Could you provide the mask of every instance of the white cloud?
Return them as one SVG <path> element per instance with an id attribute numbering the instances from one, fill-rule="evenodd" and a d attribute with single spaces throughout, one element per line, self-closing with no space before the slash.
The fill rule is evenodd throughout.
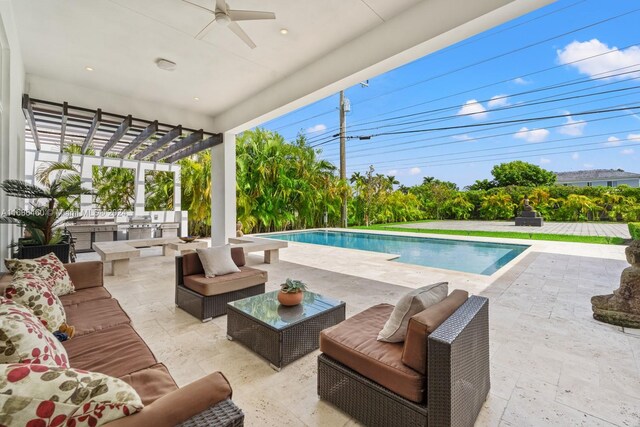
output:
<path id="1" fill-rule="evenodd" d="M 586 121 L 582 120 L 575 120 L 570 116 L 566 118 L 565 125 L 559 128 L 558 132 L 565 135 L 574 136 L 580 136 L 584 134 L 584 129 L 587 125 Z"/>
<path id="2" fill-rule="evenodd" d="M 414 167 L 410 169 L 409 172 L 410 175 L 419 175 L 417 174 L 421 173 L 421 169 L 418 167 Z"/>
<path id="3" fill-rule="evenodd" d="M 542 157 L 540 159 L 540 164 L 547 164 L 551 163 L 551 159 Z"/>
<path id="4" fill-rule="evenodd" d="M 521 85 L 528 85 L 532 83 L 532 81 L 531 80 L 527 80 L 521 77 L 519 77 L 515 79 L 512 81 L 516 84 Z"/>
<path id="5" fill-rule="evenodd" d="M 525 141 L 535 143 L 544 141 L 548 136 L 550 132 L 546 129 L 542 128 L 540 129 L 531 129 L 531 130 L 526 127 L 522 127 L 518 132 L 514 134 L 514 137 L 520 139 L 524 139 Z"/>
<path id="6" fill-rule="evenodd" d="M 489 108 L 502 107 L 508 105 L 508 100 L 507 95 L 501 94 L 493 97 L 489 100 L 487 104 Z"/>
<path id="7" fill-rule="evenodd" d="M 306 132 L 307 134 L 312 133 L 316 133 L 321 132 L 326 130 L 327 128 L 325 124 L 318 124 L 316 125 L 306 129 Z"/>
<path id="8" fill-rule="evenodd" d="M 636 66 L 640 61 L 640 47 L 636 46 L 632 46 L 624 50 L 620 50 L 616 47 L 611 47 L 595 38 L 591 40 L 583 42 L 574 41 L 566 46 L 562 49 L 557 50 L 558 60 L 560 64 L 567 64 L 575 68 L 581 73 L 593 78 L 595 76 L 602 77 L 608 73 L 622 72 L 629 71 L 629 69 L 621 70 L 617 70 L 622 68 Z M 617 78 L 619 79 L 628 78 L 635 75 L 640 77 L 640 73 L 632 73 L 610 78 Z M 590 58 L 581 61 L 580 60 L 585 58 Z"/>
<path id="9" fill-rule="evenodd" d="M 470 99 L 461 108 L 456 115 L 469 115 L 472 119 L 478 120 L 485 119 L 488 115 L 484 106 L 474 99 Z"/>
<path id="10" fill-rule="evenodd" d="M 638 142 L 636 141 L 640 140 L 640 134 L 629 134 L 626 138 L 632 142 Z"/>
<path id="11" fill-rule="evenodd" d="M 621 144 L 620 139 L 614 136 L 612 136 L 608 138 L 606 143 L 603 144 L 606 146 L 618 146 Z"/>
<path id="12" fill-rule="evenodd" d="M 387 175 L 396 176 L 398 174 L 398 170 L 394 169 L 387 171 Z"/>
<path id="13" fill-rule="evenodd" d="M 634 149 L 630 148 L 626 148 L 628 149 L 623 149 L 621 152 L 621 154 L 626 155 L 630 155 L 635 153 Z"/>
<path id="14" fill-rule="evenodd" d="M 590 163 L 584 163 L 583 166 L 586 169 L 593 169 L 595 165 Z"/>
<path id="15" fill-rule="evenodd" d="M 573 160 L 577 160 L 581 157 L 580 156 L 578 152 L 574 152 L 571 157 Z"/>
<path id="16" fill-rule="evenodd" d="M 452 136 L 452 139 L 459 141 L 472 141 L 476 139 L 472 137 L 467 134 L 463 134 L 461 135 L 456 135 Z"/>

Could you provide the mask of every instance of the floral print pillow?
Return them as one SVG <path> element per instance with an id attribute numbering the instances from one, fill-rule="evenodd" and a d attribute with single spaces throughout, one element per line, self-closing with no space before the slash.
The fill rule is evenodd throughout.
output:
<path id="1" fill-rule="evenodd" d="M 43 279 L 52 290 L 55 295 L 60 296 L 72 293 L 76 290 L 64 265 L 52 251 L 47 255 L 33 259 L 5 259 L 5 265 L 9 272 L 15 275 L 22 273 L 31 273 Z"/>
<path id="2" fill-rule="evenodd" d="M 69 369 L 36 364 L 6 364 L 0 366 L 0 425 L 39 426 L 96 427 L 137 412 L 144 408 L 141 399 L 132 387 L 123 381 L 103 374 L 74 369 Z"/>
<path id="3" fill-rule="evenodd" d="M 36 315 L 49 331 L 53 332 L 57 331 L 62 324 L 66 322 L 66 315 L 63 305 L 59 299 L 46 284 L 43 280 L 30 273 L 21 273 L 14 276 L 10 284 L 5 291 L 5 297 L 14 301 L 28 308 L 32 313 Z"/>
<path id="4" fill-rule="evenodd" d="M 65 367 L 69 366 L 66 350 L 55 337 L 29 309 L 7 298 L 0 297 L 0 364 L 13 363 L 33 363 Z"/>

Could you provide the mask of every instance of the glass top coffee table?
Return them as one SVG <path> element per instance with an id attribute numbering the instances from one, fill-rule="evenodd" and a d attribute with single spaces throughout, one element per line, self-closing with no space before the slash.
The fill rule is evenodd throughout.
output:
<path id="1" fill-rule="evenodd" d="M 279 370 L 284 366 L 318 348 L 320 331 L 337 324 L 345 319 L 346 304 L 342 301 L 332 299 L 306 290 L 302 303 L 292 307 L 282 306 L 277 299 L 278 290 L 227 303 L 227 337 L 231 340 L 236 340 L 269 361 L 272 368 Z"/>

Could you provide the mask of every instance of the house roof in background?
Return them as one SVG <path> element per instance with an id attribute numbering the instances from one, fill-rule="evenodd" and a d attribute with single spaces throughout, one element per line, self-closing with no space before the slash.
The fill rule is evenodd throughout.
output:
<path id="1" fill-rule="evenodd" d="M 619 169 L 593 169 L 591 170 L 587 170 L 563 172 L 556 172 L 557 180 L 559 182 L 595 181 L 600 180 L 625 179 L 640 178 L 640 174 L 629 172 Z"/>

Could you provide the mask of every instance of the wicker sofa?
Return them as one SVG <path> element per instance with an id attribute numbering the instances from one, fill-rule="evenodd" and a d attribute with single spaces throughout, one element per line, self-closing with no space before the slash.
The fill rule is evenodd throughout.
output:
<path id="1" fill-rule="evenodd" d="M 231 247 L 232 260 L 239 267 L 240 272 L 209 278 L 205 277 L 204 270 L 197 253 L 189 253 L 175 257 L 175 271 L 176 285 L 175 302 L 177 306 L 204 322 L 227 313 L 227 303 L 233 301 L 264 293 L 268 275 L 266 271 L 245 266 L 245 255 L 242 247 Z"/>
<path id="2" fill-rule="evenodd" d="M 318 394 L 320 398 L 332 404 L 366 425 L 375 426 L 401 425 L 406 426 L 473 426 L 490 389 L 489 355 L 488 301 L 485 297 L 470 296 L 465 291 L 455 291 L 443 301 L 412 317 L 404 343 L 383 343 L 376 339 L 394 307 L 387 304 L 381 304 L 370 308 L 321 333 L 320 340 L 321 354 L 318 359 Z"/>
<path id="3" fill-rule="evenodd" d="M 122 379 L 135 389 L 145 406 L 141 412 L 104 424 L 111 427 L 148 426 L 170 427 L 178 425 L 183 426 L 210 425 L 214 426 L 242 426 L 244 419 L 242 411 L 235 406 L 231 399 L 232 390 L 226 378 L 218 371 L 179 389 L 164 364 L 158 362 L 146 344 L 133 328 L 130 319 L 119 304 L 103 286 L 103 264 L 99 261 L 64 264 L 77 291 L 60 297 L 66 313 L 68 323 L 76 327 L 76 336 L 63 343 L 72 368 L 101 373 Z M 0 288 L 2 292 L 12 278 L 8 274 L 0 278 Z"/>

